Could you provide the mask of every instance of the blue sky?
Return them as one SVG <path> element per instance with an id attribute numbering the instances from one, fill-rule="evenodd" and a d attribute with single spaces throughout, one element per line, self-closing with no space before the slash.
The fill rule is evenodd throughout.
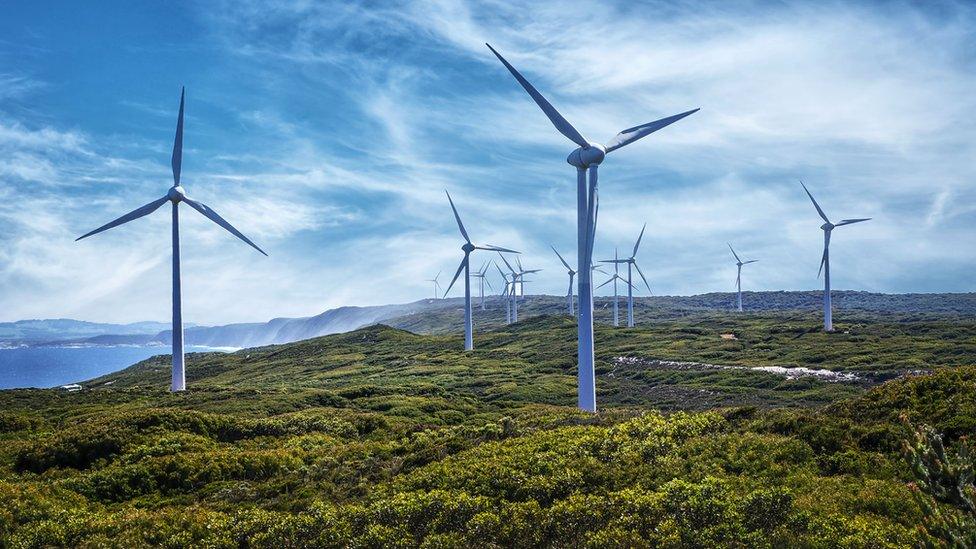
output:
<path id="1" fill-rule="evenodd" d="M 822 242 L 818 218 L 796 180 L 802 178 L 832 218 L 875 217 L 871 222 L 838 229 L 831 244 L 834 287 L 887 292 L 973 291 L 976 262 L 976 107 L 976 8 L 966 3 L 679 2 L 531 3 L 432 1 L 374 5 L 297 1 L 248 3 L 16 2 L 5 5 L 0 31 L 0 319 L 67 317 L 104 321 L 166 320 L 170 307 L 168 215 L 163 211 L 79 243 L 73 238 L 165 193 L 171 182 L 169 160 L 181 84 L 188 88 L 183 181 L 189 195 L 208 203 L 271 254 L 267 259 L 188 209 L 184 209 L 184 313 L 186 321 L 209 324 L 314 314 L 330 307 L 410 301 L 430 295 L 427 279 L 441 269 L 448 280 L 460 257 L 461 241 L 442 190 L 449 188 L 474 240 L 522 250 L 526 268 L 542 268 L 530 292 L 562 293 L 567 279 L 549 244 L 575 259 L 575 174 L 564 158 L 572 149 L 483 45 L 491 41 L 588 139 L 605 142 L 617 131 L 697 106 L 701 112 L 611 155 L 601 168 L 601 209 L 596 258 L 631 247 L 644 221 L 649 226 L 638 258 L 657 295 L 730 291 L 736 274 L 726 241 L 747 257 L 761 260 L 744 271 L 745 289 L 814 289 Z"/>

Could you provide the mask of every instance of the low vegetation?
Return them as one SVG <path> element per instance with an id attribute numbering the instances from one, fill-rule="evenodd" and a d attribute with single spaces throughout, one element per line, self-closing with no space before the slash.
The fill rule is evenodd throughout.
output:
<path id="1" fill-rule="evenodd" d="M 476 335 L 477 351 L 465 354 L 457 334 L 423 335 L 382 326 L 286 345 L 188 357 L 189 392 L 167 394 L 168 357 L 158 357 L 86 384 L 83 391 L 22 390 L 0 393 L 0 547 L 138 547 L 142 546 L 275 547 L 866 547 L 973 546 L 976 521 L 972 436 L 976 427 L 976 326 L 946 318 L 858 318 L 831 336 L 816 332 L 816 318 L 799 313 L 766 313 L 729 317 L 703 311 L 633 329 L 598 328 L 599 415 L 575 411 L 574 322 L 565 317 L 539 317 Z M 856 380 L 843 382 L 654 362 L 665 360 L 748 366 L 800 366 L 858 373 Z"/>

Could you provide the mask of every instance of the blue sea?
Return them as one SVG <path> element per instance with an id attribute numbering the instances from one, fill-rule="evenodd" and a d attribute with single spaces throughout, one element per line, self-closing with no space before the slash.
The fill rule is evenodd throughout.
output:
<path id="1" fill-rule="evenodd" d="M 121 345 L 115 346 L 18 347 L 14 348 L 0 348 L 0 389 L 35 387 L 40 388 L 48 388 L 83 381 L 117 371 L 150 357 L 170 353 L 170 346 L 150 346 Z M 184 352 L 232 351 L 236 349 L 193 346 L 187 346 Z"/>

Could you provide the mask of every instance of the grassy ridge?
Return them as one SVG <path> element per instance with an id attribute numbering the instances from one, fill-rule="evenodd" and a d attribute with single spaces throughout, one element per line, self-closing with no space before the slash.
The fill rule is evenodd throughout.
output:
<path id="1" fill-rule="evenodd" d="M 923 482 L 903 454 L 917 423 L 932 425 L 955 452 L 976 429 L 976 324 L 948 318 L 851 315 L 838 334 L 818 334 L 816 317 L 799 313 L 716 314 L 687 312 L 634 329 L 597 328 L 599 415 L 575 411 L 575 324 L 568 317 L 542 316 L 476 335 L 476 352 L 462 353 L 460 335 L 421 335 L 380 325 L 292 344 L 221 354 L 189 355 L 187 393 L 168 394 L 168 357 L 158 357 L 88 383 L 85 391 L 26 390 L 0 391 L 0 545 L 19 547 L 68 546 L 361 546 L 365 547 L 542 546 L 651 546 L 904 547 L 949 538 L 973 526 L 962 503 L 936 488 L 952 484 L 953 472 L 931 469 Z M 650 367 L 644 362 L 620 362 L 617 357 L 695 361 L 727 365 L 816 367 L 870 374 L 857 383 L 834 383 L 740 370 Z M 887 376 L 921 369 L 936 372 L 877 384 Z M 447 317 L 422 320 L 433 327 Z"/>

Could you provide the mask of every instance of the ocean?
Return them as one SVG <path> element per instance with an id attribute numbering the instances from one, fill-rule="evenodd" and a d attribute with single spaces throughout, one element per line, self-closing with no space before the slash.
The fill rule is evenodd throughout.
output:
<path id="1" fill-rule="evenodd" d="M 15 348 L 0 348 L 0 389 L 36 387 L 37 388 L 49 388 L 83 381 L 117 371 L 150 357 L 170 353 L 170 346 L 148 346 L 120 345 L 114 346 L 19 347 Z M 196 346 L 187 346 L 184 352 L 232 351 L 237 349 Z"/>

